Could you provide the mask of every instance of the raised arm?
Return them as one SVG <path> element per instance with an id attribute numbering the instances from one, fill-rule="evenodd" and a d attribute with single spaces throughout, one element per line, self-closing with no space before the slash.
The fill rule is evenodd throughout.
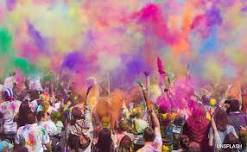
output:
<path id="1" fill-rule="evenodd" d="M 159 120 L 155 112 L 153 111 L 155 110 L 151 110 L 150 113 L 150 117 L 152 122 L 153 128 L 155 132 L 155 133 L 159 133 L 160 135 L 160 125 Z"/>
<path id="2" fill-rule="evenodd" d="M 152 122 L 153 130 L 154 128 L 155 138 L 154 143 L 157 149 L 159 149 L 161 152 L 162 148 L 162 139 L 161 135 L 160 126 L 159 120 L 155 112 L 153 111 L 155 110 L 151 110 L 150 113 L 150 117 Z"/>
<path id="3" fill-rule="evenodd" d="M 215 145 L 223 143 L 221 141 L 220 135 L 219 137 L 219 133 L 217 129 L 215 121 L 213 115 L 211 119 L 211 124 L 212 130 L 211 137 L 209 139 L 210 144 L 209 142 L 210 147 L 212 144 L 213 146 L 213 142 L 215 142 Z"/>

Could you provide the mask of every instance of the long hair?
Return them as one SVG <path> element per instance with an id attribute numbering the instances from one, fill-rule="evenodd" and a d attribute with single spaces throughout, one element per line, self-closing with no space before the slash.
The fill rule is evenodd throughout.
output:
<path id="1" fill-rule="evenodd" d="M 225 131 L 226 127 L 228 123 L 227 113 L 223 110 L 219 108 L 215 110 L 215 115 L 214 117 L 216 125 L 218 130 L 223 131 Z"/>
<path id="2" fill-rule="evenodd" d="M 241 106 L 240 102 L 236 99 L 232 99 L 231 101 L 230 99 L 230 103 L 229 112 L 235 112 L 240 111 L 240 106 Z"/>
<path id="3" fill-rule="evenodd" d="M 34 113 L 30 112 L 27 114 L 27 124 L 34 124 L 36 121 L 36 117 Z"/>
<path id="4" fill-rule="evenodd" d="M 30 109 L 28 101 L 23 101 L 20 106 L 19 109 L 19 111 L 17 121 L 18 127 L 19 127 L 23 126 L 27 124 L 27 117 L 30 112 L 31 114 L 31 107 Z"/>
<path id="5" fill-rule="evenodd" d="M 109 129 L 103 128 L 99 133 L 98 137 L 98 141 L 96 145 L 96 146 L 99 151 L 97 152 L 110 152 L 112 151 L 112 147 L 113 143 L 111 136 L 111 131 Z"/>
<path id="6" fill-rule="evenodd" d="M 121 140 L 118 147 L 117 152 L 133 152 L 134 151 L 134 147 L 130 137 L 127 135 L 125 135 Z"/>

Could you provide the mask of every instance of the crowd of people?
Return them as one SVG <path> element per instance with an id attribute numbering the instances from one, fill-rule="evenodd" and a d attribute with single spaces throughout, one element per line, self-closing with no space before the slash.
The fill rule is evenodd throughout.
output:
<path id="1" fill-rule="evenodd" d="M 45 81 L 36 81 L 26 80 L 22 85 L 16 81 L 16 74 L 14 73 L 4 80 L 0 88 L 1 92 L 0 111 L 0 151 L 7 152 L 11 151 L 18 152 L 74 152 L 84 151 L 89 152 L 171 152 L 223 152 L 227 151 L 246 152 L 247 136 L 247 117 L 242 98 L 226 97 L 220 102 L 207 95 L 203 95 L 189 102 L 187 109 L 178 109 L 175 107 L 168 109 L 161 107 L 149 98 L 147 87 L 141 87 L 137 92 L 132 89 L 129 93 L 120 90 L 112 92 L 95 83 L 83 90 L 75 91 L 72 84 L 64 80 L 54 81 L 49 80 Z M 168 94 L 170 88 L 165 88 L 162 94 Z M 134 94 L 130 99 L 130 94 Z"/>

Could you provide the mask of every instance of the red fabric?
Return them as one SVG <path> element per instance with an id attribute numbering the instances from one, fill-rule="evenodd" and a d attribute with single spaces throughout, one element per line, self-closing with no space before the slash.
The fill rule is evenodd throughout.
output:
<path id="1" fill-rule="evenodd" d="M 192 114 L 188 119 L 186 123 L 184 128 L 184 132 L 189 138 L 191 142 L 195 142 L 199 143 L 199 144 L 201 148 L 201 152 L 208 152 L 209 149 L 208 144 L 208 136 L 210 125 L 210 123 L 208 119 L 206 119 L 206 115 L 204 109 L 198 107 L 197 109 L 192 112 Z"/>
<path id="2" fill-rule="evenodd" d="M 205 139 L 205 137 L 207 138 L 208 137 L 209 125 L 210 127 L 209 121 L 205 119 L 201 121 L 197 120 L 192 120 L 196 118 L 189 118 L 188 122 L 186 124 L 185 129 L 186 127 L 185 131 L 186 133 L 192 141 L 200 143 Z"/>

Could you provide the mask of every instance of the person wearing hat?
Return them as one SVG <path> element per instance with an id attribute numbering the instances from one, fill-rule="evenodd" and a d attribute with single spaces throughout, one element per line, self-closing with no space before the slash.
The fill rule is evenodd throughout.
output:
<path id="1" fill-rule="evenodd" d="M 6 138 L 10 138 L 10 140 L 12 140 L 12 136 L 13 138 L 16 133 L 17 129 L 17 124 L 14 120 L 17 113 L 18 113 L 21 102 L 17 100 L 14 99 L 12 90 L 8 88 L 6 90 L 5 88 L 3 92 L 2 93 L 2 97 L 4 101 L 0 105 L 0 110 L 3 114 L 3 121 L 4 119 L 3 128 L 3 133 Z"/>

